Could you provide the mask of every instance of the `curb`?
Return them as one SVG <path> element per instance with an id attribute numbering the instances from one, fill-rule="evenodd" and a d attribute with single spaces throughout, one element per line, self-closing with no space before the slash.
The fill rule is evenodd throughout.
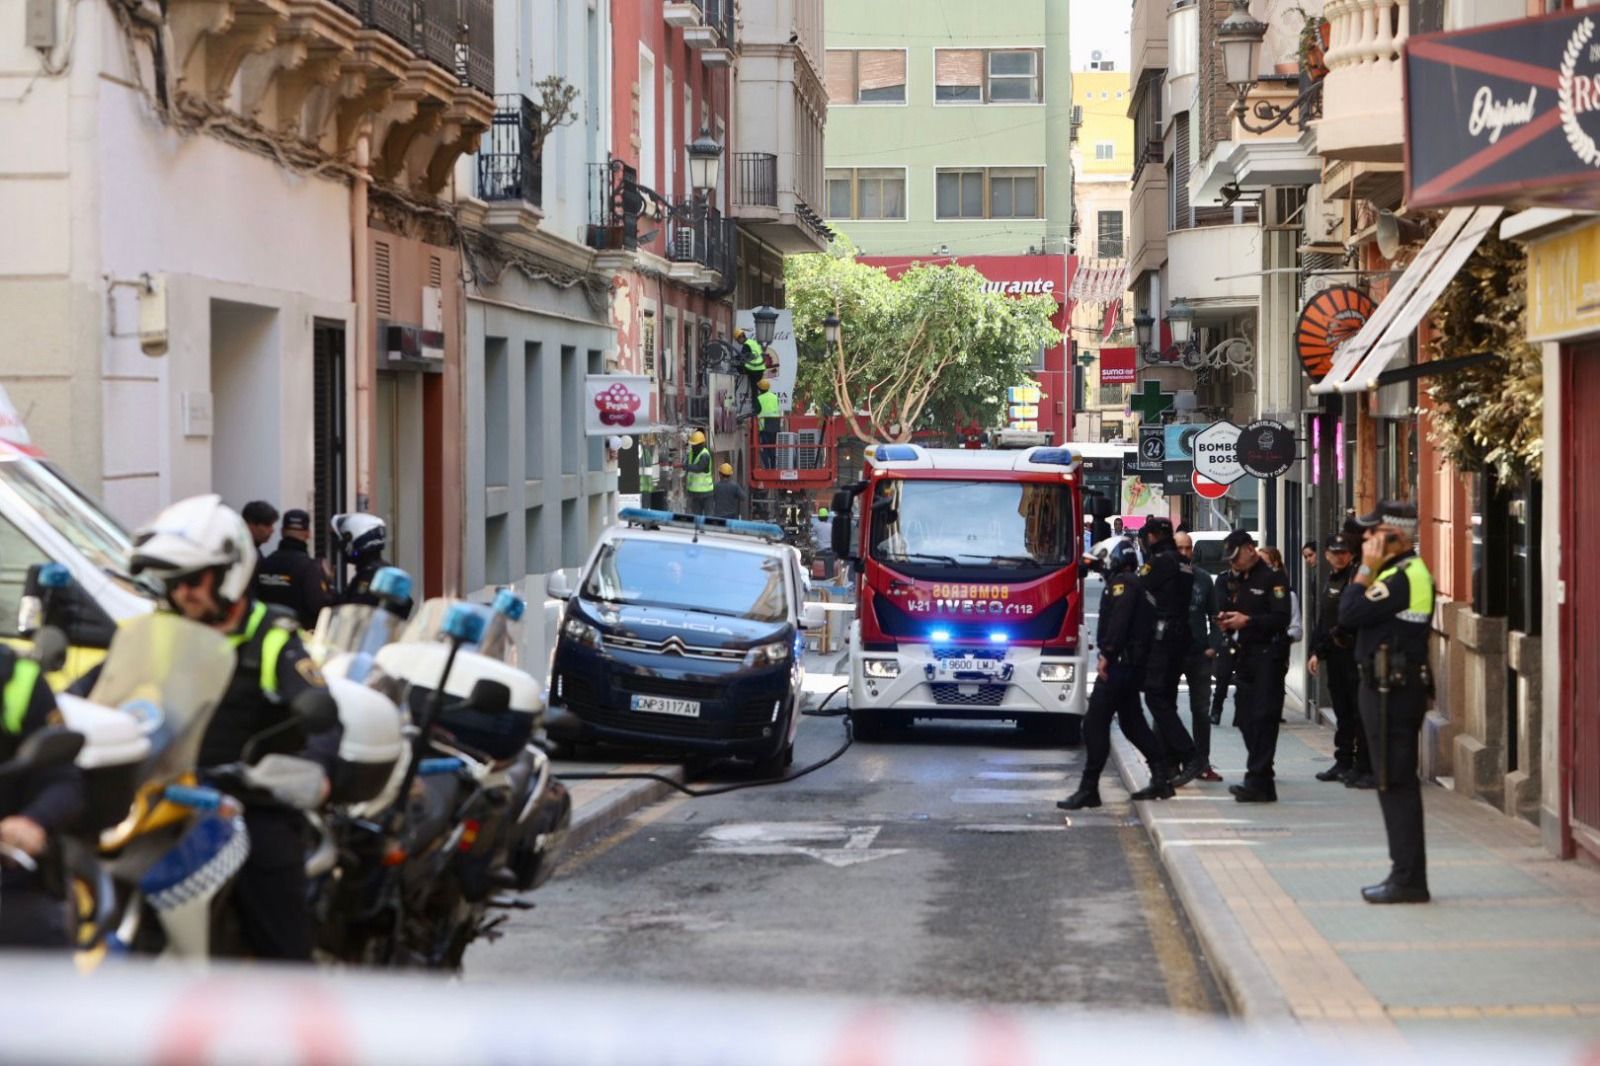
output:
<path id="1" fill-rule="evenodd" d="M 567 858 L 595 841 L 633 813 L 674 793 L 674 789 L 663 782 L 650 780 L 623 780 L 590 796 L 584 796 L 577 790 L 606 783 L 591 781 L 574 781 L 568 787 L 575 793 L 572 819 L 559 860 Z M 579 769 L 568 767 L 568 772 L 650 772 L 659 773 L 682 784 L 684 780 L 684 770 L 680 764 L 638 764 L 607 767 L 598 766 Z M 561 771 L 557 770 L 554 777 L 561 780 Z"/>
<path id="2" fill-rule="evenodd" d="M 1233 1015 L 1254 1021 L 1294 1019 L 1292 1007 L 1256 951 L 1226 899 L 1202 865 L 1195 848 L 1172 844 L 1185 838 L 1153 816 L 1152 810 L 1161 800 L 1133 804 L 1174 887 L 1207 961 Z M 1117 768 L 1130 793 L 1147 785 L 1149 773 L 1132 744 L 1117 731 L 1112 731 L 1112 749 Z"/>

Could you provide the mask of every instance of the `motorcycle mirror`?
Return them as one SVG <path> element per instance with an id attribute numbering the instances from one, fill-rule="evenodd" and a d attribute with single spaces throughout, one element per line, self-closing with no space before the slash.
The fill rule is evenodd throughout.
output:
<path id="1" fill-rule="evenodd" d="M 31 658 L 40 665 L 41 670 L 46 673 L 52 673 L 62 669 L 65 665 L 68 651 L 70 646 L 66 634 L 56 626 L 45 625 L 35 631 L 32 638 Z"/>
<path id="2" fill-rule="evenodd" d="M 48 727 L 34 732 L 21 742 L 13 759 L 1 771 L 26 772 L 43 768 L 67 765 L 75 760 L 83 747 L 85 738 L 82 734 L 61 727 Z"/>
<path id="3" fill-rule="evenodd" d="M 510 688 L 502 682 L 486 679 L 479 679 L 475 683 L 467 702 L 472 709 L 491 714 L 506 713 L 510 708 Z"/>
<path id="4" fill-rule="evenodd" d="M 309 734 L 321 733 L 338 726 L 339 720 L 337 700 L 325 689 L 310 689 L 295 697 L 290 704 L 290 709 L 300 726 Z"/>

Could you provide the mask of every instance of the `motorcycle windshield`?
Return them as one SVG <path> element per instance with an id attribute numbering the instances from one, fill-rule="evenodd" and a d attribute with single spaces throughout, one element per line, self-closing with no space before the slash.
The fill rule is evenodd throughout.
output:
<path id="1" fill-rule="evenodd" d="M 423 602 L 406 625 L 400 638 L 401 642 L 434 642 L 444 640 L 443 624 L 449 608 L 459 601 L 449 597 L 434 597 Z"/>
<path id="2" fill-rule="evenodd" d="M 152 746 L 147 776 L 168 776 L 187 771 L 195 765 L 202 736 L 231 679 L 235 665 L 235 652 L 227 638 L 213 630 L 163 610 L 123 622 L 118 628 L 89 700 L 104 706 L 124 708 L 138 718 Z"/>
<path id="3" fill-rule="evenodd" d="M 312 644 L 323 652 L 324 657 L 345 653 L 354 653 L 361 650 L 363 639 L 375 615 L 380 613 L 374 606 L 361 604 L 350 604 L 325 609 L 319 617 L 317 627 L 312 639 Z"/>
<path id="4" fill-rule="evenodd" d="M 496 613 L 489 604 L 467 603 L 485 618 L 484 637 L 480 645 L 463 645 L 465 649 L 517 666 L 516 649 L 521 630 L 521 624 L 512 622 L 505 616 Z M 447 639 L 443 630 L 445 616 L 452 606 L 466 601 L 445 597 L 427 600 L 407 624 L 400 639 L 406 642 L 441 642 Z"/>

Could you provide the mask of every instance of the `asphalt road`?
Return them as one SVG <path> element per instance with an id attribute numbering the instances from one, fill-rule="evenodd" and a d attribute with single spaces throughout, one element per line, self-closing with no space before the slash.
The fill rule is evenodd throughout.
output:
<path id="1" fill-rule="evenodd" d="M 1066 818 L 1052 806 L 1076 778 L 1082 752 L 1029 745 L 1007 724 L 921 724 L 890 742 L 856 745 L 834 764 L 792 782 L 706 798 L 675 798 L 640 812 L 570 860 L 535 897 L 536 909 L 513 915 L 499 941 L 475 947 L 467 958 L 467 980 L 507 977 L 920 997 L 1102 1009 L 1219 1010 L 1219 1000 L 1115 772 L 1102 783 L 1107 807 Z M 809 765 L 837 749 L 845 735 L 839 718 L 806 718 L 800 734 L 796 766 Z"/>

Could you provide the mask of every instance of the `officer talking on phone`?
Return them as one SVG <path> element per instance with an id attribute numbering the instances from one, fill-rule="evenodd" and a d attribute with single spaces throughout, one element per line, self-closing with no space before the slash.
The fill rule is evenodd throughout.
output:
<path id="1" fill-rule="evenodd" d="M 1419 735 L 1433 686 L 1428 661 L 1428 639 L 1434 604 L 1433 576 L 1414 550 L 1418 514 L 1414 505 L 1386 500 L 1371 514 L 1358 521 L 1365 532 L 1360 567 L 1340 598 L 1338 624 L 1356 633 L 1355 653 L 1361 681 L 1359 698 L 1361 717 L 1369 739 L 1392 867 L 1384 882 L 1362 889 L 1363 898 L 1373 904 L 1428 903 L 1423 806 L 1418 772 Z"/>

